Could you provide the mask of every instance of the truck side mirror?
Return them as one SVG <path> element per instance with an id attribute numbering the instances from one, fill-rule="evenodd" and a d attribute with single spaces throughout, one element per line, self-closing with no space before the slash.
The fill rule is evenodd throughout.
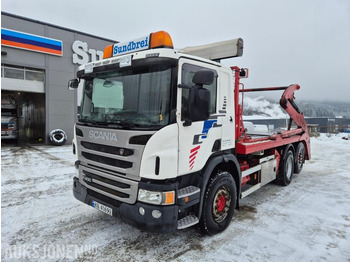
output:
<path id="1" fill-rule="evenodd" d="M 68 82 L 68 90 L 72 90 L 77 89 L 80 81 L 80 80 L 76 78 L 71 80 Z"/>
<path id="2" fill-rule="evenodd" d="M 249 72 L 247 68 L 241 68 L 239 72 L 240 79 L 241 78 L 248 78 L 248 72 Z"/>

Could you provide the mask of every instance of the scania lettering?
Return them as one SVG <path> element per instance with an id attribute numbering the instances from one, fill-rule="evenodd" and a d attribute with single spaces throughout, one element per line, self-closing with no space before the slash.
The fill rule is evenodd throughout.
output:
<path id="1" fill-rule="evenodd" d="M 108 132 L 96 131 L 90 130 L 89 135 L 90 138 L 96 139 L 107 140 L 112 141 L 113 140 L 117 142 L 117 138 L 115 133 Z"/>
<path id="2" fill-rule="evenodd" d="M 73 194 L 76 199 L 109 215 L 115 216 L 130 224 L 143 230 L 155 232 L 169 232 L 197 225 L 204 234 L 215 234 L 223 231 L 229 226 L 235 210 L 239 207 L 240 200 L 272 181 L 283 186 L 290 184 L 295 173 L 300 173 L 305 161 L 311 158 L 308 130 L 303 114 L 298 108 L 294 100 L 294 93 L 301 87 L 296 84 L 286 86 L 251 89 L 244 88 L 242 81 L 248 76 L 248 69 L 235 66 L 229 67 L 219 62 L 222 59 L 243 56 L 243 40 L 239 38 L 212 44 L 175 50 L 170 35 L 162 30 L 144 37 L 120 44 L 106 46 L 103 60 L 88 63 L 78 68 L 77 78 L 69 81 L 69 88 L 79 88 L 82 92 L 81 108 L 75 127 L 73 150 L 77 159 L 75 163 L 76 175 L 73 180 Z M 244 122 L 242 114 L 243 94 L 247 92 L 265 91 L 283 90 L 280 105 L 290 117 L 287 128 L 278 130 L 256 129 L 251 122 Z"/>

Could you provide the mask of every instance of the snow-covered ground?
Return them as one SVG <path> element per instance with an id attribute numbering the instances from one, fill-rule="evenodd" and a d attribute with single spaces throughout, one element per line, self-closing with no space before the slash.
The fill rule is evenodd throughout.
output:
<path id="1" fill-rule="evenodd" d="M 196 228 L 187 229 L 170 234 L 153 234 L 137 230 L 115 218 L 104 214 L 74 199 L 72 192 L 72 178 L 74 174 L 73 160 L 70 146 L 56 147 L 40 146 L 2 147 L 1 181 L 2 197 L 1 209 L 2 249 L 1 257 L 3 261 L 171 261 L 335 261 L 350 261 L 350 140 L 343 140 L 341 135 L 329 137 L 323 134 L 318 138 L 312 138 L 312 161 L 307 161 L 301 174 L 295 176 L 293 182 L 287 187 L 281 187 L 271 183 L 241 201 L 241 208 L 236 212 L 228 229 L 223 233 L 210 237 L 200 235 Z"/>

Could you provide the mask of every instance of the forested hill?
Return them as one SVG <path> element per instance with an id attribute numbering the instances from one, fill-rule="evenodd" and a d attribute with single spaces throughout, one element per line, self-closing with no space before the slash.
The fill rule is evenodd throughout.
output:
<path id="1" fill-rule="evenodd" d="M 333 102 L 327 101 L 323 102 L 313 101 L 304 101 L 296 100 L 295 102 L 306 117 L 339 117 L 350 118 L 350 102 Z M 248 116 L 255 115 L 264 116 L 268 117 L 281 118 L 285 117 L 285 112 L 279 105 L 276 101 L 269 100 L 261 96 L 260 97 L 252 98 L 246 96 L 244 99 L 243 115 Z"/>

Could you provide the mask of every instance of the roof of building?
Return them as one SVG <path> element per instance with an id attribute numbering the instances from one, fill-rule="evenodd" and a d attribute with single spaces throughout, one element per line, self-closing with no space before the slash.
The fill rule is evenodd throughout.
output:
<path id="1" fill-rule="evenodd" d="M 90 34 L 72 29 L 48 23 L 33 19 L 17 15 L 2 11 L 1 14 L 2 15 L 3 15 L 11 17 L 28 21 L 40 24 L 45 25 L 59 29 L 75 33 L 77 33 L 90 37 L 92 37 L 107 41 L 111 42 L 118 43 L 118 41 Z"/>

